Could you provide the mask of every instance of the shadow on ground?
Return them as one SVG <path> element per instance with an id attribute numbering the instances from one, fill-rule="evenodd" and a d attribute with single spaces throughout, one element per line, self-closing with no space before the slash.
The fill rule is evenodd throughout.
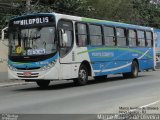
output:
<path id="1" fill-rule="evenodd" d="M 54 84 L 54 80 L 51 85 L 47 88 L 43 89 L 38 87 L 33 87 L 32 85 L 32 89 L 30 86 L 30 88 L 18 89 L 14 91 L 38 91 L 42 90 L 43 91 L 48 90 L 46 91 L 51 90 L 59 90 L 72 88 L 76 87 L 74 88 L 83 87 L 85 86 L 76 86 L 72 81 L 66 81 L 66 83 Z M 119 81 L 123 80 L 124 81 L 130 81 L 134 79 L 129 78 L 131 79 L 126 79 L 125 77 L 125 79 L 121 76 L 117 76 L 115 77 L 110 77 L 106 79 L 98 79 L 94 80 L 94 79 L 88 81 L 88 84 L 86 86 L 88 86 L 96 84 L 106 83 Z M 140 78 L 146 76 L 146 77 L 149 75 L 142 75 L 137 78 Z"/>

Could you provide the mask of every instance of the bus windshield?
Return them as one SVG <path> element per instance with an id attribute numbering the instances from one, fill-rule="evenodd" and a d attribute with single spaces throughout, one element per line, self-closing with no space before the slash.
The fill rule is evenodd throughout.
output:
<path id="1" fill-rule="evenodd" d="M 9 43 L 10 41 L 9 50 L 9 55 L 12 56 L 28 56 L 45 55 L 50 54 L 56 52 L 55 32 L 55 27 L 38 27 L 38 28 L 20 29 L 11 29 L 9 33 Z"/>

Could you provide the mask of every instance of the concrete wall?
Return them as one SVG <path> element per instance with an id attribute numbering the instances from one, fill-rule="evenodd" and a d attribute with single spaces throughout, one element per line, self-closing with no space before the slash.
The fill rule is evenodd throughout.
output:
<path id="1" fill-rule="evenodd" d="M 5 45 L 0 41 L 0 72 L 7 72 L 7 63 L 8 51 L 8 47 Z M 7 44 L 7 40 L 5 40 L 4 43 Z M 1 76 L 0 75 L 0 77 L 1 77 Z"/>

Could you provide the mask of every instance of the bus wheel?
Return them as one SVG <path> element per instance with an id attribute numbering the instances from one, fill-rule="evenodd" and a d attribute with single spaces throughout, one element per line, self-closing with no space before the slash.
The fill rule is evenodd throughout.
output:
<path id="1" fill-rule="evenodd" d="M 41 88 L 47 88 L 49 85 L 50 81 L 48 80 L 38 80 L 40 81 L 36 81 L 37 85 Z"/>
<path id="2" fill-rule="evenodd" d="M 132 78 L 138 77 L 138 73 L 139 69 L 138 65 L 136 61 L 133 61 L 132 63 L 130 77 L 131 75 L 131 79 Z"/>
<path id="3" fill-rule="evenodd" d="M 126 78 L 134 78 L 138 77 L 138 73 L 139 69 L 138 64 L 136 61 L 133 61 L 131 67 L 131 72 L 129 73 L 123 73 L 123 77 Z"/>
<path id="4" fill-rule="evenodd" d="M 78 78 L 74 79 L 74 83 L 77 85 L 81 85 L 80 86 L 87 84 L 88 80 L 88 73 L 87 69 L 85 65 L 81 65 L 79 69 Z"/>

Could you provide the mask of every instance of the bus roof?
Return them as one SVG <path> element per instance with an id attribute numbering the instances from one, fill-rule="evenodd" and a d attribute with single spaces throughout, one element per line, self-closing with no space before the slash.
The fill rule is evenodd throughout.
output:
<path id="1" fill-rule="evenodd" d="M 63 19 L 64 17 L 64 19 L 68 19 L 77 21 L 86 22 L 97 24 L 112 26 L 117 27 L 124 27 L 132 29 L 146 30 L 153 31 L 153 28 L 151 27 L 141 26 L 137 25 L 129 24 L 118 22 L 103 20 L 96 19 L 83 17 L 73 16 L 71 15 L 61 14 L 53 12 L 54 13 L 36 13 L 24 15 L 17 17 L 16 17 L 10 20 L 14 20 L 23 18 L 27 16 L 35 16 L 39 17 L 37 16 L 50 15 L 48 16 L 53 15 Z"/>
<path id="2" fill-rule="evenodd" d="M 123 23 L 119 22 L 115 22 L 111 21 L 102 20 L 87 18 L 83 18 L 82 17 L 83 21 L 88 22 L 100 24 L 111 26 L 120 27 L 124 27 L 132 29 L 148 30 L 153 30 L 153 28 L 149 27 L 136 25 Z"/>
<path id="3" fill-rule="evenodd" d="M 121 27 L 125 27 L 133 29 L 148 30 L 152 30 L 153 32 L 153 28 L 151 27 L 142 26 L 138 25 L 129 24 L 118 22 L 103 20 L 95 19 L 91 18 L 81 17 L 68 15 L 56 13 L 52 13 L 58 16 L 62 16 L 61 17 L 70 19 L 77 20 L 77 19 L 83 22 L 88 22 L 97 24 L 101 24 L 110 26 Z"/>
<path id="4" fill-rule="evenodd" d="M 36 17 L 40 16 L 44 16 L 47 15 L 52 16 L 55 14 L 51 13 L 33 13 L 31 14 L 26 14 L 19 16 L 13 17 L 10 21 L 24 18 L 28 16 L 38 16 Z"/>

